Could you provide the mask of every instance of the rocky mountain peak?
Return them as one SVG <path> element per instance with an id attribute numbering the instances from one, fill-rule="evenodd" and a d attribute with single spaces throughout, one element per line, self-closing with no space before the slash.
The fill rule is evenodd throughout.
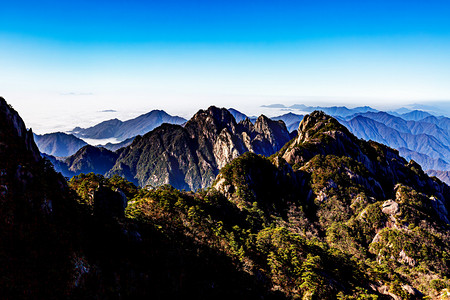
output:
<path id="1" fill-rule="evenodd" d="M 10 145 L 23 146 L 28 155 L 31 155 L 36 162 L 41 159 L 40 153 L 34 141 L 33 134 L 31 129 L 27 130 L 23 121 L 20 117 L 18 113 L 13 109 L 11 105 L 7 104 L 4 98 L 0 97 L 0 135 L 2 142 L 1 147 L 10 147 Z"/>
<path id="2" fill-rule="evenodd" d="M 305 116 L 299 125 L 298 134 L 297 138 L 293 141 L 281 155 L 289 163 L 294 164 L 304 162 L 319 154 L 331 154 L 341 156 L 341 155 L 357 157 L 362 161 L 367 161 L 358 145 L 358 139 L 354 136 L 342 125 L 335 119 L 321 111 L 316 111 Z"/>
<path id="3" fill-rule="evenodd" d="M 227 109 L 223 108 L 218 108 L 214 106 L 210 106 L 207 110 L 200 110 L 186 123 L 185 127 L 192 135 L 196 132 L 202 131 L 208 139 L 212 139 L 216 137 L 226 127 L 230 132 L 235 133 L 236 131 L 236 122 L 233 116 Z"/>
<path id="4" fill-rule="evenodd" d="M 317 134 L 324 133 L 331 134 L 338 131 L 343 133 L 346 135 L 350 134 L 348 130 L 335 119 L 321 111 L 315 111 L 310 114 L 305 116 L 299 125 L 297 142 L 300 143 L 307 141 L 311 141 L 313 138 L 318 137 Z"/>

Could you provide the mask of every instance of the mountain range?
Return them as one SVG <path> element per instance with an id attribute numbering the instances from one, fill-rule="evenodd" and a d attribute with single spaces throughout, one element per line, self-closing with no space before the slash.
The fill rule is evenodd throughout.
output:
<path id="1" fill-rule="evenodd" d="M 423 111 L 400 110 L 389 113 L 375 110 L 369 107 L 360 107 L 351 109 L 344 107 L 310 107 L 303 105 L 295 105 L 290 108 L 309 110 L 319 108 L 333 115 L 353 133 L 360 138 L 369 139 L 386 144 L 400 151 L 401 155 L 408 159 L 412 159 L 420 164 L 427 172 L 438 171 L 450 171 L 450 119 L 445 117 L 437 117 Z M 41 152 L 54 156 L 66 156 L 73 155 L 86 143 L 70 134 L 54 133 L 41 137 L 36 135 L 35 139 Z M 140 128 L 152 128 L 155 124 L 159 124 L 166 114 L 160 111 L 153 111 L 134 119 L 125 121 L 121 131 L 135 124 L 139 124 Z M 294 135 L 303 116 L 290 112 L 270 119 L 277 121 L 283 121 L 291 136 Z M 100 133 L 102 129 L 110 132 L 110 128 L 104 124 L 118 123 L 113 120 L 103 122 L 89 129 L 97 133 L 99 137 L 110 136 L 112 133 Z M 228 109 L 229 113 L 234 117 L 237 123 L 242 122 L 248 118 L 251 123 L 256 123 L 257 117 L 249 118 L 244 114 L 234 109 Z M 114 151 L 131 144 L 133 137 L 116 144 L 109 143 L 101 147 Z M 64 170 L 71 168 L 68 166 L 59 168 L 67 177 L 77 173 Z M 444 176 L 442 172 L 437 172 L 441 179 L 449 183 L 448 178 Z M 170 117 L 167 122 L 175 120 L 182 122 L 182 118 Z M 124 174 L 120 167 L 116 166 L 114 171 Z M 154 185 L 156 182 L 146 182 Z"/>
<path id="2" fill-rule="evenodd" d="M 192 299 L 396 299 L 445 298 L 450 288 L 449 273 L 450 235 L 449 231 L 450 187 L 434 177 L 429 177 L 416 162 L 403 159 L 396 150 L 376 142 L 359 139 L 334 118 L 319 111 L 306 115 L 299 125 L 297 135 L 280 146 L 274 136 L 287 132 L 285 124 L 260 116 L 251 130 L 239 127 L 252 128 L 248 119 L 237 123 L 227 110 L 213 107 L 198 112 L 184 127 L 166 124 L 132 142 L 137 149 L 141 139 L 159 140 L 162 155 L 169 159 L 177 140 L 196 142 L 200 147 L 185 144 L 184 151 L 205 157 L 201 164 L 216 157 L 209 142 L 214 141 L 226 150 L 240 145 L 239 137 L 253 133 L 256 138 L 242 141 L 254 149 L 263 144 L 274 153 L 269 157 L 248 151 L 223 165 L 209 188 L 191 192 L 179 191 L 168 185 L 151 188 L 140 188 L 118 176 L 105 177 L 91 173 L 78 175 L 66 182 L 40 154 L 33 138 L 16 111 L 0 97 L 0 215 L 0 296 L 5 299 L 115 298 Z M 139 162 L 148 162 L 145 155 Z"/>
<path id="3" fill-rule="evenodd" d="M 86 128 L 75 127 L 70 133 L 80 138 L 99 139 L 115 138 L 121 141 L 134 137 L 138 135 L 142 135 L 150 131 L 164 123 L 175 124 L 182 124 L 186 122 L 186 119 L 176 116 L 172 116 L 161 110 L 155 110 L 126 121 L 122 121 L 117 119 L 113 119 L 102 122 L 92 127 Z"/>
<path id="4" fill-rule="evenodd" d="M 269 156 L 277 151 L 292 138 L 282 121 L 274 121 L 262 115 L 258 117 L 254 124 L 247 118 L 237 123 L 233 116 L 228 110 L 211 107 L 206 110 L 201 110 L 192 117 L 184 126 L 171 124 L 164 124 L 142 136 L 136 137 L 131 144 L 114 152 L 101 148 L 86 146 L 70 157 L 58 160 L 50 157 L 57 170 L 67 177 L 71 177 L 80 173 L 93 172 L 109 176 L 117 174 L 138 185 L 143 186 L 147 185 L 158 186 L 165 184 L 169 184 L 179 189 L 192 190 L 209 187 L 220 169 L 231 160 L 248 151 L 263 155 Z"/>
<path id="5" fill-rule="evenodd" d="M 450 170 L 450 132 L 448 126 L 450 119 L 445 117 L 436 117 L 414 111 L 414 115 L 426 116 L 418 121 L 412 120 L 408 120 L 383 112 L 377 112 L 375 113 L 364 113 L 345 118 L 340 118 L 340 122 L 346 126 L 357 136 L 361 138 L 374 140 L 388 145 L 399 150 L 402 155 L 409 159 L 415 159 L 425 170 L 440 170 L 445 171 Z"/>
<path id="6" fill-rule="evenodd" d="M 309 106 L 302 104 L 295 104 L 290 106 L 286 106 L 282 104 L 272 104 L 270 105 L 263 105 L 260 107 L 271 108 L 276 108 L 281 110 L 292 111 L 296 110 L 302 112 L 324 111 L 326 113 L 333 116 L 338 116 L 345 117 L 359 113 L 372 112 L 376 112 L 377 110 L 372 108 L 368 106 L 357 107 L 353 108 L 348 108 L 344 106 L 333 106 L 329 107 L 323 106 Z"/>

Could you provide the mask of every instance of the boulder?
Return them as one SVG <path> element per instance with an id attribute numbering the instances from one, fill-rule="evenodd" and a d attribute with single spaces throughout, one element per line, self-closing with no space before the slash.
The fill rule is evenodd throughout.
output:
<path id="1" fill-rule="evenodd" d="M 392 200 L 388 200 L 384 202 L 382 206 L 382 212 L 386 214 L 393 215 L 394 215 L 399 211 L 399 207 L 398 203 Z"/>

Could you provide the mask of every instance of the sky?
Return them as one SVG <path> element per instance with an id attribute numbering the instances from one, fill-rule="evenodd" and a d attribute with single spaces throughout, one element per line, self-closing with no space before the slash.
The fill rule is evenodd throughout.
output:
<path id="1" fill-rule="evenodd" d="M 114 118 L 125 120 L 154 109 L 163 109 L 170 113 L 188 118 L 199 109 L 212 105 L 236 108 L 248 114 L 255 115 L 265 111 L 259 106 L 275 103 L 290 105 L 297 103 L 313 105 L 370 105 L 377 108 L 393 107 L 415 103 L 440 103 L 449 108 L 450 95 L 450 1 L 363 1 L 323 1 L 319 0 L 275 1 L 179 1 L 91 1 L 2 1 L 0 8 L 0 94 L 19 111 L 28 126 L 36 132 L 65 131 L 77 126 L 91 126 L 103 120 Z"/>

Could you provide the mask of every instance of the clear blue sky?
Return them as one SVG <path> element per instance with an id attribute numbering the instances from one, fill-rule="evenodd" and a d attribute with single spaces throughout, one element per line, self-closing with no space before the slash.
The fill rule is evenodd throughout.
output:
<path id="1" fill-rule="evenodd" d="M 210 105 L 252 107 L 273 103 L 313 103 L 317 101 L 338 104 L 385 104 L 421 102 L 431 100 L 450 101 L 450 1 L 190 1 L 24 1 L 17 0 L 0 3 L 0 93 L 20 111 L 29 125 L 43 129 L 42 121 L 70 122 L 58 116 L 72 110 L 71 122 L 87 122 L 110 117 L 94 113 L 104 109 L 115 109 L 124 116 L 155 108 L 162 108 L 177 114 L 188 114 L 199 108 Z"/>

